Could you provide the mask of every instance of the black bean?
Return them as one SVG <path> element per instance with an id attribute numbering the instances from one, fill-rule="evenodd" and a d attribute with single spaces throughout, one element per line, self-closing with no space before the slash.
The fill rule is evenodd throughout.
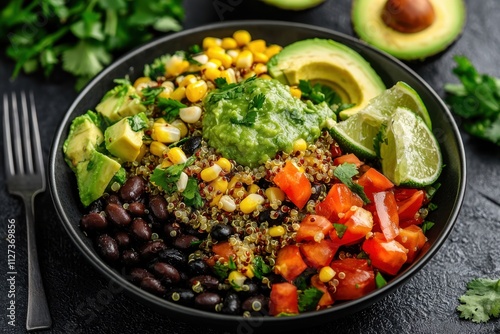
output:
<path id="1" fill-rule="evenodd" d="M 158 254 L 159 259 L 177 268 L 184 268 L 188 262 L 188 258 L 186 254 L 177 249 L 171 248 L 166 248 L 168 249 L 161 250 Z"/>
<path id="2" fill-rule="evenodd" d="M 188 155 L 193 155 L 199 148 L 201 144 L 202 138 L 201 136 L 190 136 L 182 146 L 182 150 Z"/>
<path id="3" fill-rule="evenodd" d="M 212 238 L 218 241 L 225 241 L 229 239 L 229 237 L 235 233 L 235 229 L 230 225 L 227 225 L 219 224 L 213 227 L 210 233 L 210 234 Z"/>
<path id="4" fill-rule="evenodd" d="M 166 289 L 161 283 L 159 280 L 153 277 L 145 277 L 144 279 L 140 281 L 140 287 L 145 290 L 152 293 L 160 296 L 166 293 Z"/>
<path id="5" fill-rule="evenodd" d="M 156 241 L 150 241 L 146 243 L 141 247 L 139 251 L 140 255 L 143 260 L 148 261 L 152 259 L 154 257 L 161 251 L 167 248 L 163 241 L 159 240 L 154 240 Z"/>
<path id="6" fill-rule="evenodd" d="M 106 234 L 105 234 L 98 236 L 97 247 L 99 252 L 104 259 L 109 262 L 115 262 L 119 257 L 119 253 L 118 246 L 114 238 Z"/>
<path id="7" fill-rule="evenodd" d="M 313 200 L 316 201 L 322 194 L 326 194 L 326 192 L 327 190 L 325 185 L 323 184 L 313 184 L 312 187 L 313 192 L 311 195 L 309 200 Z"/>
<path id="8" fill-rule="evenodd" d="M 136 251 L 132 250 L 124 250 L 122 253 L 122 260 L 123 264 L 130 267 L 130 266 L 134 266 L 139 264 L 140 260 L 140 256 L 139 255 Z"/>
<path id="9" fill-rule="evenodd" d="M 195 297 L 195 293 L 190 289 L 179 288 L 175 288 L 167 292 L 166 297 L 167 300 L 183 305 L 188 306 L 192 306 L 194 302 Z"/>
<path id="10" fill-rule="evenodd" d="M 146 207 L 144 203 L 140 202 L 133 202 L 131 203 L 130 203 L 127 209 L 131 214 L 137 216 L 141 216 L 145 215 L 146 211 Z"/>
<path id="11" fill-rule="evenodd" d="M 241 306 L 243 311 L 247 311 L 253 313 L 253 312 L 257 312 L 261 314 L 267 314 L 268 310 L 269 299 L 263 295 L 261 294 L 259 295 L 252 296 L 243 301 L 242 305 Z"/>
<path id="12" fill-rule="evenodd" d="M 202 230 L 194 229 L 192 226 L 188 225 L 184 228 L 184 233 L 187 234 L 193 235 L 199 238 L 200 239 L 205 239 L 207 235 L 207 232 Z"/>
<path id="13" fill-rule="evenodd" d="M 177 283 L 180 281 L 180 276 L 179 272 L 176 268 L 169 264 L 161 262 L 158 262 L 153 265 L 153 270 L 157 275 L 158 278 L 165 284 L 169 285 Z"/>
<path id="14" fill-rule="evenodd" d="M 167 208 L 168 204 L 166 200 L 163 196 L 157 195 L 150 197 L 149 203 L 149 207 L 156 218 L 163 221 L 167 219 L 168 215 L 168 213 Z"/>
<path id="15" fill-rule="evenodd" d="M 172 222 L 174 223 L 166 223 L 164 226 L 164 230 L 166 237 L 170 240 L 174 240 L 176 237 L 181 235 L 182 234 L 182 230 L 180 225 L 176 222 Z"/>
<path id="16" fill-rule="evenodd" d="M 177 248 L 185 250 L 191 248 L 198 248 L 199 243 L 200 239 L 195 236 L 191 235 L 185 235 L 181 235 L 176 237 L 173 242 L 173 246 Z"/>
<path id="17" fill-rule="evenodd" d="M 277 225 L 282 223 L 286 215 L 285 213 L 284 213 L 280 210 L 274 210 L 271 208 L 269 208 L 261 212 L 258 218 L 259 223 L 268 222 L 269 226 L 272 226 Z"/>
<path id="18" fill-rule="evenodd" d="M 200 259 L 196 259 L 194 260 L 189 262 L 188 265 L 188 269 L 191 274 L 195 276 L 207 274 L 209 272 L 210 268 L 206 262 L 204 260 Z"/>
<path id="19" fill-rule="evenodd" d="M 134 268 L 130 270 L 130 271 L 127 278 L 128 279 L 133 282 L 137 283 L 142 281 L 145 277 L 154 277 L 154 275 L 147 270 L 143 268 Z"/>
<path id="20" fill-rule="evenodd" d="M 230 290 L 226 295 L 224 298 L 222 307 L 221 312 L 225 314 L 230 314 L 234 315 L 242 313 L 241 312 L 241 303 L 240 299 L 238 295 L 235 291 Z"/>
<path id="21" fill-rule="evenodd" d="M 131 218 L 129 214 L 121 205 L 113 203 L 111 203 L 106 206 L 105 211 L 108 218 L 113 223 L 118 226 L 125 226 L 129 225 L 132 219 Z"/>
<path id="22" fill-rule="evenodd" d="M 84 215 L 81 219 L 80 223 L 83 230 L 86 231 L 101 230 L 105 229 L 108 225 L 107 221 L 104 216 L 96 212 L 91 212 L 91 213 Z"/>
<path id="23" fill-rule="evenodd" d="M 117 204 L 121 206 L 122 204 L 122 203 L 119 197 L 115 194 L 111 194 L 106 198 L 107 204 Z"/>
<path id="24" fill-rule="evenodd" d="M 119 192 L 120 196 L 124 201 L 129 202 L 136 201 L 140 198 L 143 193 L 145 189 L 145 183 L 144 179 L 140 176 L 133 176 L 126 181 L 120 189 Z"/>
<path id="25" fill-rule="evenodd" d="M 190 285 L 193 286 L 200 284 L 204 289 L 213 290 L 217 290 L 219 285 L 219 281 L 216 277 L 208 275 L 200 275 L 198 276 L 192 277 L 189 281 Z"/>
<path id="26" fill-rule="evenodd" d="M 195 297 L 194 303 L 196 307 L 204 310 L 211 311 L 215 311 L 215 308 L 217 304 L 221 303 L 221 298 L 217 293 L 209 292 L 203 292 Z"/>
<path id="27" fill-rule="evenodd" d="M 240 294 L 245 298 L 255 294 L 259 293 L 260 289 L 259 284 L 258 284 L 250 279 L 246 279 L 243 284 L 242 288 L 243 288 L 241 292 L 240 290 Z"/>
<path id="28" fill-rule="evenodd" d="M 140 218 L 135 218 L 132 222 L 130 229 L 131 232 L 136 239 L 143 241 L 147 241 L 151 239 L 151 237 L 152 233 L 151 228 L 147 222 L 144 219 Z"/>

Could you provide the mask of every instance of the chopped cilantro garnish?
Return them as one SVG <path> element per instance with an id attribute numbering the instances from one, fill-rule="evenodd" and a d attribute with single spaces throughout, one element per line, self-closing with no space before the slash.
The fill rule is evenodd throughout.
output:
<path id="1" fill-rule="evenodd" d="M 377 288 L 381 288 L 388 284 L 387 283 L 386 279 L 384 278 L 380 272 L 377 272 L 376 277 L 375 275 L 375 280 Z"/>
<path id="2" fill-rule="evenodd" d="M 138 114 L 130 117 L 128 117 L 128 121 L 133 131 L 137 132 L 147 127 L 148 125 L 148 119 L 146 115 L 142 112 Z"/>
<path id="3" fill-rule="evenodd" d="M 256 120 L 257 116 L 257 111 L 252 109 L 251 111 L 250 109 L 242 119 L 238 119 L 234 117 L 230 119 L 231 123 L 246 126 L 250 126 L 254 124 Z"/>
<path id="4" fill-rule="evenodd" d="M 147 106 L 148 105 L 153 105 L 157 99 L 158 95 L 164 91 L 164 87 L 149 87 L 149 86 L 142 89 L 141 92 L 143 96 L 143 99 L 142 104 Z"/>
<path id="5" fill-rule="evenodd" d="M 219 77 L 215 79 L 214 82 L 217 88 L 221 89 L 228 85 L 226 78 L 220 77 Z"/>
<path id="6" fill-rule="evenodd" d="M 341 101 L 337 94 L 333 90 L 327 86 L 317 83 L 313 86 L 309 81 L 304 80 L 300 80 L 298 87 L 301 90 L 303 98 L 311 100 L 314 104 L 318 104 L 322 102 L 326 102 L 329 106 L 336 105 L 340 105 Z"/>
<path id="7" fill-rule="evenodd" d="M 456 308 L 460 313 L 460 317 L 477 323 L 486 322 L 493 317 L 498 318 L 500 315 L 500 280 L 495 280 L 483 278 L 478 278 L 471 281 L 467 284 L 467 292 L 458 299 L 462 303 Z"/>
<path id="8" fill-rule="evenodd" d="M 232 257 L 229 257 L 228 264 L 229 269 L 232 270 L 236 270 L 237 268 L 237 267 Z"/>
<path id="9" fill-rule="evenodd" d="M 342 239 L 343 236 L 347 230 L 347 226 L 343 224 L 335 223 L 333 225 L 337 234 L 337 237 L 338 235 L 339 239 Z"/>
<path id="10" fill-rule="evenodd" d="M 218 261 L 214 264 L 213 270 L 218 277 L 222 280 L 226 279 L 227 278 L 229 273 L 229 269 L 228 265 L 226 265 Z"/>
<path id="11" fill-rule="evenodd" d="M 201 208 L 203 205 L 203 201 L 198 189 L 198 183 L 196 179 L 191 177 L 188 180 L 186 188 L 183 192 L 184 203 L 189 206 L 196 208 Z"/>
<path id="12" fill-rule="evenodd" d="M 341 165 L 337 166 L 334 172 L 334 175 L 352 191 L 360 196 L 365 204 L 370 203 L 370 201 L 366 195 L 362 186 L 352 181 L 352 177 L 358 174 L 358 171 L 355 164 L 349 163 L 344 163 Z"/>
<path id="13" fill-rule="evenodd" d="M 434 222 L 427 221 L 424 221 L 423 225 L 422 223 L 422 230 L 424 234 L 432 228 L 435 224 Z"/>
<path id="14" fill-rule="evenodd" d="M 433 184 L 425 187 L 425 191 L 426 197 L 428 201 L 432 200 L 433 197 L 437 191 L 441 186 L 441 183 L 437 182 Z"/>
<path id="15" fill-rule="evenodd" d="M 438 207 L 438 205 L 434 203 L 429 203 L 428 208 L 429 211 L 433 211 L 437 209 Z"/>
<path id="16" fill-rule="evenodd" d="M 249 109 L 261 109 L 266 98 L 264 94 L 261 93 L 255 96 L 254 96 L 249 106 Z"/>
<path id="17" fill-rule="evenodd" d="M 187 107 L 186 105 L 176 100 L 170 98 L 166 98 L 160 97 L 157 100 L 157 107 L 161 110 L 162 116 L 167 122 L 171 122 L 176 119 L 179 115 L 179 109 Z"/>
<path id="18" fill-rule="evenodd" d="M 190 157 L 186 162 L 187 163 L 173 165 L 165 169 L 160 168 L 156 168 L 150 176 L 150 181 L 156 185 L 163 188 L 167 193 L 171 194 L 178 190 L 176 184 L 179 179 L 182 172 L 185 168 L 193 163 L 195 159 L 194 157 Z"/>
<path id="19" fill-rule="evenodd" d="M 299 310 L 300 312 L 316 310 L 315 309 L 319 301 L 323 295 L 323 292 L 318 289 L 314 287 L 310 287 L 303 291 L 303 292 L 299 294 L 298 301 Z"/>
<path id="20" fill-rule="evenodd" d="M 262 279 L 264 275 L 265 275 L 271 272 L 271 269 L 264 261 L 261 256 L 255 256 L 253 262 L 253 270 L 254 274 L 257 279 Z"/>

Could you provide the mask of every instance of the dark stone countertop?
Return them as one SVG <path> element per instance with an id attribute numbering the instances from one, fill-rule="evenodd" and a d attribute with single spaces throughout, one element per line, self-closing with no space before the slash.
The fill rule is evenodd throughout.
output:
<path id="1" fill-rule="evenodd" d="M 310 330 L 300 331 L 306 333 L 487 333 L 500 332 L 500 324 L 497 319 L 483 325 L 460 320 L 456 311 L 459 296 L 465 292 L 466 282 L 475 277 L 500 278 L 500 207 L 499 203 L 500 193 L 500 147 L 479 141 L 462 132 L 467 158 L 468 182 L 464 204 L 454 228 L 446 242 L 431 261 L 404 285 L 375 304 L 357 313 L 317 327 L 312 322 Z M 36 199 L 37 238 L 41 268 L 53 320 L 53 327 L 50 333 L 220 333 L 217 328 L 180 322 L 174 318 L 158 314 L 121 293 L 110 293 L 109 282 L 94 269 L 78 251 L 59 222 L 48 191 Z M 8 195 L 4 187 L 3 153 L 0 176 L 0 253 L 0 268 L 2 275 L 0 286 L 0 332 L 24 333 L 27 298 L 27 258 L 25 240 L 26 230 L 22 223 L 24 216 L 21 201 Z M 500 77 L 500 2 L 496 0 L 468 1 L 468 15 L 467 24 L 461 38 L 444 53 L 425 62 L 410 65 L 443 97 L 443 83 L 457 80 L 452 75 L 453 55 L 463 54 L 469 57 L 480 71 Z M 302 12 L 286 12 L 249 0 L 214 0 L 208 1 L 186 0 L 185 29 L 222 20 L 273 19 L 314 24 L 352 35 L 350 16 L 350 0 L 329 0 L 318 8 Z M 64 75 L 57 75 L 47 81 L 42 75 L 22 76 L 12 82 L 8 80 L 14 64 L 0 57 L 0 93 L 15 90 L 28 89 L 33 90 L 37 102 L 44 154 L 47 160 L 52 138 L 64 114 L 76 95 L 71 79 Z M 16 219 L 17 270 L 16 327 L 6 326 L 7 291 L 6 277 L 7 267 L 6 225 L 9 218 Z M 224 13 L 215 11 L 215 5 L 226 4 Z M 241 333 L 259 332 L 246 327 Z"/>

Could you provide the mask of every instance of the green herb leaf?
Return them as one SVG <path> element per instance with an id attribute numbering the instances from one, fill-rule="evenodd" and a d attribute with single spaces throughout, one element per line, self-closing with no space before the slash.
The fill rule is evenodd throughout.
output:
<path id="1" fill-rule="evenodd" d="M 189 206 L 193 207 L 197 209 L 201 208 L 203 205 L 203 201 L 199 191 L 197 179 L 190 177 L 188 180 L 186 188 L 183 192 L 184 203 Z"/>
<path id="2" fill-rule="evenodd" d="M 483 278 L 478 278 L 471 281 L 467 284 L 467 292 L 458 299 L 462 303 L 457 307 L 457 311 L 460 312 L 460 317 L 477 323 L 486 322 L 493 317 L 498 318 L 500 315 L 500 280 L 494 280 Z"/>
<path id="3" fill-rule="evenodd" d="M 349 163 L 344 163 L 335 168 L 334 175 L 352 191 L 360 196 L 365 204 L 370 203 L 370 201 L 366 195 L 363 186 L 353 182 L 352 177 L 358 174 L 358 171 L 355 164 Z"/>
<path id="4" fill-rule="evenodd" d="M 186 163 L 173 165 L 165 169 L 160 168 L 156 168 L 150 176 L 150 181 L 156 185 L 164 189 L 167 193 L 171 194 L 178 190 L 176 184 L 179 179 L 181 174 L 185 168 L 193 163 L 195 159 L 194 157 L 190 157 Z"/>
<path id="5" fill-rule="evenodd" d="M 233 257 L 229 257 L 228 262 L 228 266 L 230 270 L 237 270 L 237 267 L 233 259 Z"/>
<path id="6" fill-rule="evenodd" d="M 434 222 L 426 221 L 424 221 L 422 225 L 422 230 L 424 234 L 432 228 L 435 224 Z"/>
<path id="7" fill-rule="evenodd" d="M 376 275 L 375 278 L 376 286 L 377 288 L 381 288 L 387 285 L 387 281 L 386 280 L 379 271 Z"/>
<path id="8" fill-rule="evenodd" d="M 256 120 L 257 116 L 257 111 L 252 109 L 251 111 L 250 109 L 242 119 L 238 119 L 234 117 L 230 119 L 231 123 L 246 126 L 250 126 L 254 124 Z"/>
<path id="9" fill-rule="evenodd" d="M 162 116 L 167 122 L 171 122 L 176 119 L 179 115 L 179 109 L 187 107 L 186 105 L 176 100 L 170 98 L 166 99 L 168 98 L 159 97 L 157 100 L 157 107 L 161 110 Z"/>
<path id="10" fill-rule="evenodd" d="M 228 85 L 226 78 L 221 77 L 214 79 L 214 82 L 217 88 L 222 89 L 226 86 Z"/>
<path id="11" fill-rule="evenodd" d="M 337 112 L 341 111 L 338 110 L 341 104 L 341 101 L 339 97 L 330 87 L 317 83 L 313 87 L 310 82 L 306 80 L 300 80 L 298 87 L 301 90 L 303 98 L 311 100 L 314 104 L 318 104 L 322 102 L 326 102 L 329 106 L 336 105 Z"/>
<path id="12" fill-rule="evenodd" d="M 229 273 L 229 269 L 228 265 L 226 265 L 218 261 L 214 264 L 213 270 L 218 277 L 222 280 L 226 279 L 228 277 Z"/>
<path id="13" fill-rule="evenodd" d="M 257 279 L 261 279 L 267 274 L 271 272 L 271 268 L 265 262 L 262 257 L 259 256 L 255 256 L 253 262 L 253 270 L 254 274 Z"/>
<path id="14" fill-rule="evenodd" d="M 142 104 L 147 106 L 149 105 L 153 105 L 159 95 L 160 94 L 164 91 L 164 87 L 158 86 L 160 87 L 150 87 L 148 86 L 143 88 L 141 92 L 143 96 Z"/>
<path id="15" fill-rule="evenodd" d="M 343 236 L 347 230 L 347 226 L 343 224 L 335 223 L 333 225 L 336 231 L 337 235 L 340 238 L 338 239 L 342 239 Z"/>
<path id="16" fill-rule="evenodd" d="M 148 125 L 148 121 L 149 121 L 145 113 L 142 112 L 138 114 L 130 117 L 128 117 L 128 121 L 133 131 L 137 132 L 147 127 Z"/>
<path id="17" fill-rule="evenodd" d="M 265 95 L 261 93 L 255 96 L 254 96 L 250 104 L 249 105 L 249 109 L 261 109 L 265 100 Z"/>
<path id="18" fill-rule="evenodd" d="M 323 292 L 318 289 L 314 287 L 310 287 L 299 294 L 298 301 L 299 310 L 300 312 L 316 310 L 315 309 L 319 301 L 323 295 Z"/>

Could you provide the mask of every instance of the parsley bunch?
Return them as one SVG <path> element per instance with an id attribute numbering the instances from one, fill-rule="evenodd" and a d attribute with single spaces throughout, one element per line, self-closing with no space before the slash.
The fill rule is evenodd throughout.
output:
<path id="1" fill-rule="evenodd" d="M 158 32 L 178 31 L 182 28 L 180 23 L 183 19 L 184 13 L 181 0 L 144 0 L 140 1 L 118 0 L 56 0 L 36 1 L 11 0 L 0 12 L 0 43 L 6 45 L 6 55 L 16 62 L 12 77 L 16 77 L 22 71 L 29 73 L 42 69 L 46 76 L 50 75 L 57 66 L 77 77 L 77 90 L 81 87 L 111 62 L 113 57 L 151 39 Z"/>

